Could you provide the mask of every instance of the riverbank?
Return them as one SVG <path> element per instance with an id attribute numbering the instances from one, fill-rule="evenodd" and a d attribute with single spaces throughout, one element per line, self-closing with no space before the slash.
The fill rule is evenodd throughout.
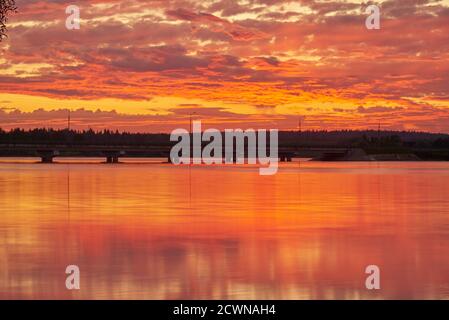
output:
<path id="1" fill-rule="evenodd" d="M 348 149 L 345 153 L 337 152 L 326 152 L 318 156 L 313 158 L 312 160 L 317 161 L 433 161 L 449 161 L 449 155 L 435 153 L 429 152 L 426 153 L 421 151 L 423 158 L 414 153 L 408 152 L 410 153 L 382 153 L 368 154 L 365 150 L 358 148 L 353 149 Z"/>

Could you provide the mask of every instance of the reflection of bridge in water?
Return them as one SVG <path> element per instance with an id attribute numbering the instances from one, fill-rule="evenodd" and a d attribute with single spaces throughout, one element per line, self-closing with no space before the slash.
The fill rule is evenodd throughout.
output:
<path id="1" fill-rule="evenodd" d="M 105 158 L 107 163 L 118 163 L 120 158 L 164 158 L 171 163 L 170 156 L 171 146 L 112 146 L 90 145 L 33 145 L 15 144 L 5 145 L 0 145 L 0 157 L 36 157 L 40 158 L 42 163 L 52 163 L 55 158 Z M 281 162 L 290 162 L 294 158 L 312 158 L 324 160 L 340 160 L 354 150 L 345 148 L 287 147 L 279 147 L 278 153 L 278 157 Z M 236 162 L 237 156 L 234 149 L 233 162 Z M 247 159 L 247 153 L 244 155 L 238 155 L 238 157 Z M 269 157 L 269 147 L 266 153 Z M 223 155 L 225 154 L 223 149 Z"/>

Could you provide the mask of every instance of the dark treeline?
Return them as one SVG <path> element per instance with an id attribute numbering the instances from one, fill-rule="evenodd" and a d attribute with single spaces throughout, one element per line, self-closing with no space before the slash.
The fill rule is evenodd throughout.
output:
<path id="1" fill-rule="evenodd" d="M 444 149 L 449 148 L 449 135 L 406 131 L 360 131 L 343 130 L 339 131 L 306 131 L 302 132 L 292 131 L 279 132 L 279 146 L 328 147 L 360 147 L 365 149 L 376 148 L 433 148 Z M 17 129 L 6 131 L 0 129 L 0 144 L 32 144 L 59 145 L 63 144 L 84 145 L 111 145 L 156 146 L 171 145 L 169 134 L 131 133 L 106 130 L 100 131 L 89 130 L 85 131 L 42 129 L 35 129 L 29 130 Z"/>
<path id="2" fill-rule="evenodd" d="M 65 144 L 84 145 L 166 145 L 170 143 L 168 134 L 155 134 L 133 133 L 106 130 L 100 131 L 95 131 L 91 129 L 80 131 L 71 130 L 37 129 L 28 130 L 18 129 L 14 129 L 9 131 L 5 131 L 0 128 L 0 144 L 34 144 L 57 145 Z"/>

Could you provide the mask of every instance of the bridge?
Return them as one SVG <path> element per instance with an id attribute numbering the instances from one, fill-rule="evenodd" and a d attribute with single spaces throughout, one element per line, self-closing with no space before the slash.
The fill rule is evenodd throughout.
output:
<path id="1" fill-rule="evenodd" d="M 167 162 L 171 162 L 170 155 L 171 146 L 112 146 L 90 145 L 54 145 L 10 144 L 0 144 L 0 157 L 25 157 L 40 158 L 42 163 L 53 163 L 54 158 L 105 158 L 105 162 L 111 164 L 118 163 L 120 158 L 166 158 Z M 279 161 L 284 162 L 290 162 L 294 158 L 305 157 L 316 158 L 322 160 L 337 160 L 346 156 L 351 152 L 351 149 L 339 148 L 309 148 L 287 147 L 280 147 L 278 151 Z M 234 149 L 233 161 L 236 162 L 237 157 Z"/>

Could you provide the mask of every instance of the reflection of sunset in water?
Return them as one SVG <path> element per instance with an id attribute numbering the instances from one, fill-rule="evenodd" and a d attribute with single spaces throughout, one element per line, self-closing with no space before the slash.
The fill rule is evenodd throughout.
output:
<path id="1" fill-rule="evenodd" d="M 114 166 L 99 164 L 0 164 L 0 298 L 55 298 L 210 299 L 214 298 L 235 299 L 434 298 L 449 298 L 449 200 L 447 196 L 449 185 L 449 165 L 445 163 L 309 163 L 283 165 L 276 176 L 260 176 L 255 167 L 215 166 L 176 167 L 156 164 L 125 164 Z M 80 265 L 81 273 L 81 291 L 71 292 L 65 288 L 65 267 L 70 264 Z M 365 266 L 376 263 L 381 269 L 381 291 L 365 290 Z"/>

